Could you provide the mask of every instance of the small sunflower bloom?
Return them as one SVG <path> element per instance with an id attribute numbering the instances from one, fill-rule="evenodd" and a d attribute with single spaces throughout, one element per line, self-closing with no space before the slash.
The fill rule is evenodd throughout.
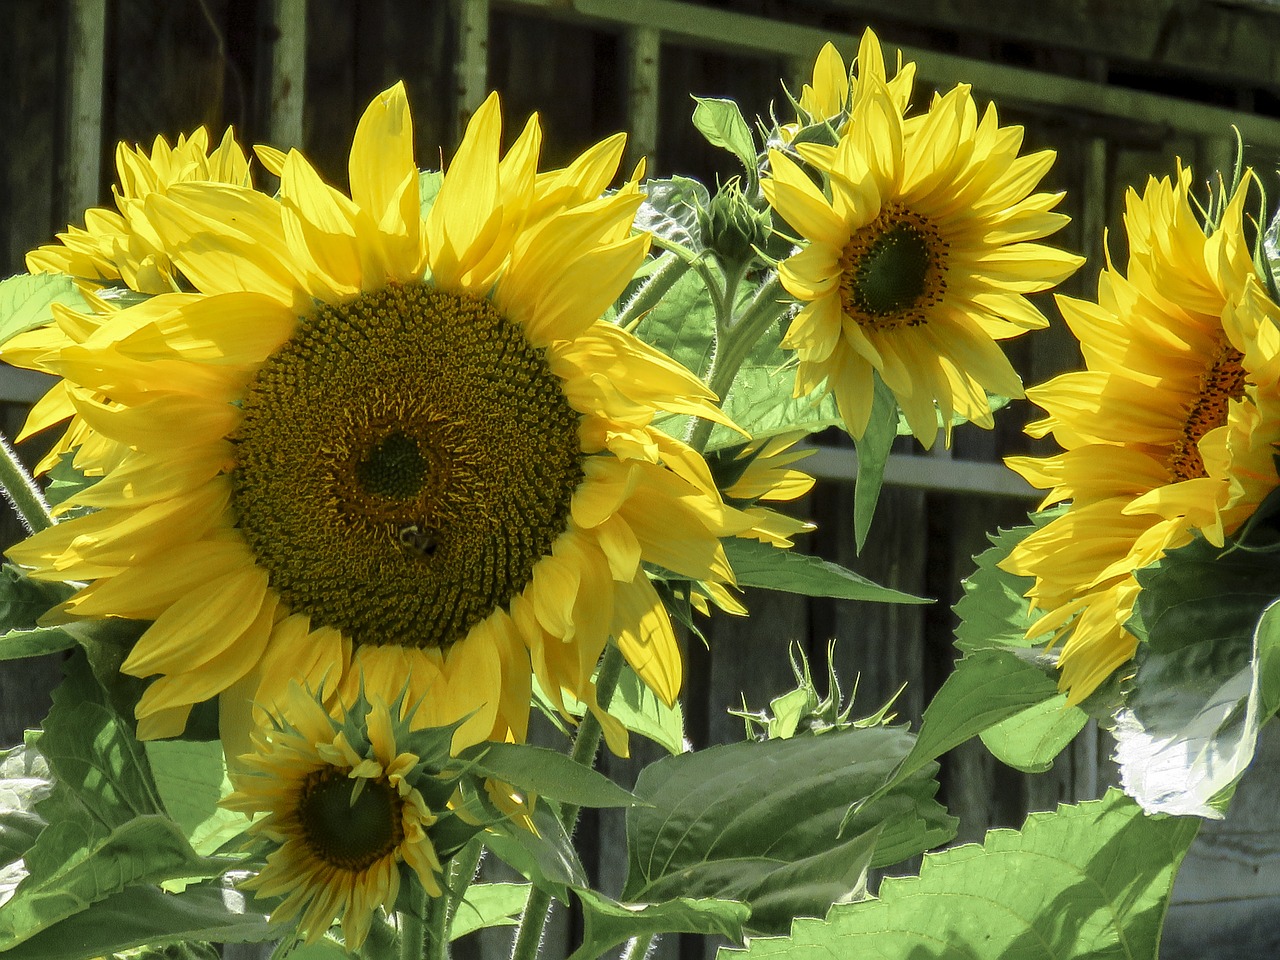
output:
<path id="1" fill-rule="evenodd" d="M 563 690 L 598 713 L 592 672 L 610 636 L 663 700 L 673 701 L 683 676 L 674 630 L 644 564 L 719 584 L 734 582 L 720 539 L 751 527 L 751 519 L 723 502 L 702 456 L 653 425 L 660 412 L 702 416 L 732 427 L 707 388 L 685 368 L 601 318 L 647 254 L 648 236 L 630 234 L 642 196 L 634 179 L 604 195 L 621 159 L 622 138 L 609 138 L 560 171 L 537 174 L 541 129 L 532 118 L 504 155 L 497 95 L 478 109 L 425 217 L 421 213 L 411 118 L 402 84 L 376 97 L 357 126 L 350 156 L 350 197 L 326 184 L 300 152 L 259 154 L 282 177 L 278 199 L 230 183 L 179 183 L 147 196 L 142 209 L 172 262 L 194 290 L 162 294 L 119 312 L 87 340 L 30 360 L 81 389 L 71 400 L 93 431 L 127 448 L 129 456 L 84 494 L 99 510 L 36 534 L 8 554 L 38 578 L 92 581 L 59 610 L 67 618 L 127 617 L 154 620 L 122 666 L 131 675 L 154 678 L 136 707 L 142 738 L 176 735 L 196 702 L 220 697 L 224 744 L 245 736 L 253 703 L 269 708 L 292 678 L 330 699 L 354 696 L 357 684 L 389 701 L 408 679 L 416 723 L 436 728 L 460 720 L 455 749 L 487 739 L 524 739 L 534 673 L 554 702 Z"/>
<path id="2" fill-rule="evenodd" d="M 293 922 L 299 939 L 309 944 L 318 941 L 335 922 L 340 923 L 348 949 L 359 949 L 379 910 L 391 914 L 402 883 L 402 864 L 408 867 L 429 896 L 440 897 L 441 862 L 431 838 L 431 829 L 448 810 L 439 797 L 448 797 L 453 785 L 434 776 L 429 760 L 403 748 L 410 732 L 395 718 L 400 711 L 377 699 L 360 703 L 341 720 L 294 684 L 268 724 L 253 733 L 253 751 L 231 767 L 234 791 L 221 803 L 250 817 L 250 845 L 266 852 L 265 867 L 240 886 L 264 898 L 283 897 L 271 913 L 272 922 Z"/>
<path id="3" fill-rule="evenodd" d="M 1060 684 L 1073 703 L 1083 699 L 1133 656 L 1139 641 L 1127 628 L 1140 590 L 1133 573 L 1200 534 L 1219 546 L 1278 484 L 1273 455 L 1280 436 L 1280 313 L 1259 282 L 1244 232 L 1244 205 L 1252 175 L 1245 176 L 1216 225 L 1206 230 L 1191 207 L 1189 169 L 1180 169 L 1175 179 L 1150 180 L 1141 196 L 1129 190 L 1124 221 L 1131 253 L 1126 273 L 1110 262 L 1100 275 L 1096 303 L 1059 296 L 1059 307 L 1081 346 L 1087 369 L 1062 375 L 1026 392 L 1049 415 L 1026 428 L 1033 437 L 1053 436 L 1064 452 L 1045 458 L 1015 457 L 1005 462 L 1035 486 L 1049 490 L 1042 507 L 1069 500 L 1068 511 L 1024 539 L 1000 566 L 1036 581 L 1027 594 L 1040 614 L 1027 636 L 1051 634 L 1062 643 Z"/>
<path id="4" fill-rule="evenodd" d="M 876 34 L 868 27 L 864 32 L 855 61 L 848 67 L 835 45 L 829 42 L 824 45 L 815 60 L 811 82 L 803 85 L 798 103 L 799 113 L 796 123 L 784 125 L 780 131 L 785 142 L 790 143 L 802 127 L 829 122 L 838 134 L 843 132 L 853 107 L 869 90 L 883 85 L 901 115 L 907 112 L 912 95 L 916 69 L 915 62 L 903 63 L 902 53 L 898 53 L 896 74 L 888 78 L 882 47 Z"/>
<path id="5" fill-rule="evenodd" d="M 172 148 L 163 137 L 157 137 L 150 150 L 120 142 L 115 153 L 119 183 L 113 189 L 117 209 L 94 208 L 86 211 L 84 228 L 72 226 L 58 236 L 59 244 L 44 245 L 26 255 L 27 269 L 33 273 L 63 273 L 79 279 L 86 290 L 119 281 L 138 293 L 155 294 L 178 290 L 178 278 L 164 242 L 144 216 L 145 199 L 152 194 L 163 194 L 175 184 L 208 181 L 249 186 L 251 179 L 247 157 L 229 127 L 219 144 L 210 152 L 208 131 L 202 127 L 188 137 L 180 136 Z"/>
<path id="6" fill-rule="evenodd" d="M 824 389 L 833 393 L 845 425 L 855 440 L 863 436 L 871 413 L 875 374 L 894 394 L 915 436 L 928 448 L 956 414 L 989 427 L 991 423 L 987 394 L 1022 396 L 1022 384 L 997 342 L 1048 324 L 1026 295 L 1051 288 L 1078 268 L 1083 258 L 1035 242 L 1063 227 L 1069 217 L 1052 211 L 1063 195 L 1031 192 L 1056 158 L 1049 149 L 1020 157 L 1022 128 L 1000 126 L 993 105 L 980 116 L 967 86 L 961 85 L 936 100 L 925 115 L 906 121 L 884 84 L 873 84 L 855 105 L 847 129 L 836 146 L 800 143 L 795 150 L 828 184 L 825 194 L 802 167 L 782 151 L 771 151 L 771 174 L 762 187 L 775 212 L 800 235 L 801 250 L 780 264 L 783 287 L 802 304 L 782 343 L 798 355 L 797 396 Z"/>

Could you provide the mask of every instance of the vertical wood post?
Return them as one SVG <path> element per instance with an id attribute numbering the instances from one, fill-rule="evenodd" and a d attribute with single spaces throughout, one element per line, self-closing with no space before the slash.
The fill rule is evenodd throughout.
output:
<path id="1" fill-rule="evenodd" d="M 102 161 L 103 85 L 106 15 L 106 0 L 73 0 L 69 8 L 68 39 L 68 95 L 65 190 L 63 194 L 65 221 L 82 220 L 83 210 L 99 205 Z"/>
<path id="2" fill-rule="evenodd" d="M 628 173 L 641 158 L 647 158 L 647 175 L 653 177 L 658 166 L 657 150 L 659 123 L 659 70 L 661 34 L 656 27 L 636 27 L 625 31 L 625 42 L 628 72 L 627 125 L 629 133 L 627 160 Z"/>
<path id="3" fill-rule="evenodd" d="M 271 94 L 267 122 L 269 142 L 280 149 L 303 146 L 303 111 L 305 84 L 307 35 L 306 0 L 274 0 L 272 18 L 274 33 L 271 67 Z"/>
<path id="4" fill-rule="evenodd" d="M 471 117 L 485 100 L 488 77 L 488 50 L 490 19 L 490 0 L 460 0 L 458 18 L 458 37 L 456 119 L 456 136 L 460 140 Z"/>

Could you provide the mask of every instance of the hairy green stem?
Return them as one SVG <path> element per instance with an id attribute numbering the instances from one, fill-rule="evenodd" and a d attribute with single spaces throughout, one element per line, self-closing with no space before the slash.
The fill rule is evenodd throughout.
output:
<path id="1" fill-rule="evenodd" d="M 449 960 L 449 952 L 448 920 L 453 908 L 453 896 L 445 890 L 440 897 L 426 896 L 425 909 L 426 920 L 421 941 L 422 960 Z"/>
<path id="2" fill-rule="evenodd" d="M 717 398 L 717 403 L 722 404 L 742 365 L 764 332 L 783 315 L 788 306 L 778 298 L 782 288 L 778 277 L 775 273 L 765 280 L 737 320 L 726 324 L 718 332 L 719 343 L 715 362 L 708 385 Z M 711 420 L 699 419 L 689 435 L 689 444 L 700 452 L 704 452 L 714 425 Z"/>
<path id="3" fill-rule="evenodd" d="M 426 908 L 426 890 L 417 890 L 416 894 L 417 898 L 417 911 L 401 911 L 398 915 L 399 939 L 399 960 L 424 960 L 423 950 L 425 934 L 425 928 L 422 917 Z"/>
<path id="4" fill-rule="evenodd" d="M 49 511 L 49 506 L 34 479 L 20 461 L 15 450 L 4 435 L 0 432 L 0 489 L 29 533 L 37 533 L 53 525 L 54 521 Z"/>
<path id="5" fill-rule="evenodd" d="M 512 960 L 535 960 L 541 945 L 543 933 L 552 905 L 552 896 L 534 885 L 531 890 L 520 921 L 512 951 Z M 589 767 L 593 765 L 603 732 L 599 722 L 589 711 L 582 719 L 572 746 L 570 756 L 574 761 Z M 618 682 L 623 664 L 622 653 L 614 643 L 606 647 L 596 679 L 597 701 L 602 709 L 607 708 Z M 572 836 L 580 808 L 573 805 L 566 805 L 561 808 L 560 818 L 567 835 Z"/>
<path id="6" fill-rule="evenodd" d="M 629 940 L 620 957 L 620 960 L 644 960 L 657 935 L 646 935 Z"/>
<path id="7" fill-rule="evenodd" d="M 689 263 L 679 258 L 673 252 L 665 252 L 659 257 L 657 265 L 637 291 L 618 313 L 616 320 L 618 326 L 629 331 L 657 304 L 689 268 Z"/>
<path id="8" fill-rule="evenodd" d="M 449 866 L 448 912 L 447 917 L 447 929 L 452 931 L 452 924 L 458 908 L 465 897 L 467 889 L 476 877 L 485 849 L 483 842 L 476 838 L 455 855 Z"/>

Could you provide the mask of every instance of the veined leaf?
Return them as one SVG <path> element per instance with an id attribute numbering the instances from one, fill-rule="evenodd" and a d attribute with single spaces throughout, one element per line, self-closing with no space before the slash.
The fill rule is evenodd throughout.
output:
<path id="1" fill-rule="evenodd" d="M 265 914 L 247 908 L 245 895 L 218 882 L 188 887 L 181 895 L 168 894 L 153 886 L 132 886 L 78 912 L 22 942 L 7 955 L 14 960 L 91 960 L 141 946 L 163 947 L 192 939 L 228 943 L 268 942 L 284 935 L 284 927 L 269 924 Z"/>
<path id="2" fill-rule="evenodd" d="M 611 948 L 632 938 L 663 933 L 716 934 L 741 941 L 742 927 L 751 911 L 745 904 L 731 900 L 681 897 L 656 903 L 634 904 L 618 903 L 594 890 L 576 890 L 583 908 L 584 936 L 582 945 L 570 956 L 568 960 L 592 960 Z"/>
<path id="3" fill-rule="evenodd" d="M 1132 800 L 1113 790 L 1102 800 L 1029 815 L 1022 831 L 993 830 L 982 845 L 965 845 L 926 856 L 919 878 L 886 878 L 877 900 L 834 907 L 824 921 L 799 920 L 788 938 L 754 940 L 746 950 L 721 949 L 717 960 L 790 960 L 871 956 L 909 960 L 1076 960 L 1080 958 L 1155 958 L 1174 876 L 1199 826 L 1196 820 L 1147 817 Z"/>
<path id="4" fill-rule="evenodd" d="M 655 742 L 672 754 L 681 754 L 689 749 L 685 739 L 682 709 L 678 701 L 669 708 L 638 676 L 629 666 L 624 666 L 607 710 L 629 730 Z"/>
<path id="5" fill-rule="evenodd" d="M 739 538 L 726 538 L 722 542 L 739 585 L 758 587 L 808 596 L 896 603 L 928 603 L 932 601 L 878 585 L 839 565 L 819 558 L 772 546 L 758 541 Z"/>
<path id="6" fill-rule="evenodd" d="M 757 164 L 756 149 L 751 131 L 735 100 L 695 97 L 696 105 L 693 115 L 693 124 L 709 143 L 733 153 L 741 162 L 753 182 L 757 175 Z"/>
<path id="7" fill-rule="evenodd" d="M 634 793 L 653 806 L 632 808 L 627 815 L 629 871 L 622 899 L 634 903 L 666 901 L 682 897 L 739 900 L 751 906 L 751 930 L 782 931 L 793 916 L 822 916 L 831 904 L 860 894 L 867 867 L 892 864 L 948 840 L 954 833 L 954 822 L 932 798 L 937 789 L 931 770 L 921 770 L 875 801 L 863 804 L 842 833 L 841 823 L 849 806 L 868 797 L 889 775 L 909 750 L 913 738 L 901 728 L 850 729 L 783 740 L 732 744 L 659 760 L 641 772 Z"/>
<path id="8" fill-rule="evenodd" d="M 1280 669 L 1280 580 L 1274 554 L 1245 549 L 1223 550 L 1199 538 L 1137 574 L 1141 589 L 1131 630 L 1145 638 L 1125 706 L 1115 720 L 1116 754 L 1125 788 L 1149 811 L 1221 818 L 1220 805 L 1253 759 L 1259 729 L 1280 707 L 1277 673 Z"/>
<path id="9" fill-rule="evenodd" d="M 65 274 L 18 274 L 0 282 L 0 345 L 17 335 L 52 321 L 51 305 L 56 302 L 65 304 L 73 310 L 84 312 L 88 309 L 72 278 Z"/>
<path id="10" fill-rule="evenodd" d="M 181 826 L 197 853 L 209 855 L 243 832 L 249 823 L 244 815 L 219 806 L 219 800 L 231 790 L 220 741 L 167 740 L 148 742 L 144 745 L 158 792 L 168 813 Z"/>
<path id="11" fill-rule="evenodd" d="M 580 806 L 599 807 L 627 807 L 637 802 L 630 792 L 619 786 L 600 773 L 577 762 L 560 752 L 528 744 L 486 742 L 462 752 L 459 756 L 474 772 L 506 782 L 522 790 L 533 792 L 541 796 Z"/>
<path id="12" fill-rule="evenodd" d="M 698 208 L 705 208 L 711 198 L 705 185 L 695 179 L 675 176 L 668 179 L 647 180 L 643 185 L 645 198 L 636 214 L 635 227 L 681 248 L 682 258 L 687 261 L 697 258 L 706 248 L 697 214 Z"/>
<path id="13" fill-rule="evenodd" d="M 454 940 L 480 929 L 516 924 L 528 898 L 530 886 L 524 883 L 476 883 L 468 887 L 464 899 L 457 904 L 450 929 L 450 938 Z"/>

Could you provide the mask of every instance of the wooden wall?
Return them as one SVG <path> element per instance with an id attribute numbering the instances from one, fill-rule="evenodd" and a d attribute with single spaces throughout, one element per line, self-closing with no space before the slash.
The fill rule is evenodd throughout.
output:
<path id="1" fill-rule="evenodd" d="M 970 80 L 981 99 L 996 98 L 1005 121 L 1026 124 L 1028 148 L 1054 147 L 1060 156 L 1045 186 L 1065 190 L 1073 223 L 1056 240 L 1092 260 L 1064 289 L 1085 297 L 1094 290 L 1103 227 L 1117 228 L 1124 188 L 1171 171 L 1175 156 L 1207 169 L 1230 158 L 1232 122 L 1241 128 L 1256 167 L 1273 172 L 1280 149 L 1280 15 L 1265 3 L 1160 0 L 995 5 L 982 0 L 724 0 L 700 3 L 645 0 L 6 0 L 0 40 L 0 124 L 5 133 L 0 172 L 0 270 L 21 271 L 24 251 L 50 238 L 90 202 L 109 199 L 114 144 L 233 123 L 243 140 L 302 146 L 330 181 L 344 187 L 350 134 L 368 98 L 400 77 L 408 85 L 421 164 L 451 151 L 462 122 L 490 86 L 502 92 L 511 129 L 536 109 L 545 123 L 547 162 L 562 161 L 603 135 L 629 128 L 659 174 L 679 171 L 710 180 L 733 173 L 729 157 L 710 149 L 690 127 L 691 94 L 737 97 L 750 117 L 780 98 L 779 77 L 797 89 L 823 39 L 835 37 L 849 55 L 866 24 L 919 62 L 922 90 Z M 1018 523 L 1033 502 L 1026 487 L 997 465 L 1001 456 L 1033 449 L 1020 430 L 1032 411 L 1018 403 L 998 417 L 997 430 L 961 429 L 949 454 L 922 454 L 904 440 L 894 458 L 869 548 L 858 558 L 852 548 L 852 449 L 840 436 L 822 437 L 821 484 L 797 509 L 820 525 L 803 547 L 901 589 L 938 598 L 930 608 L 810 602 L 762 591 L 749 594 L 750 619 L 718 622 L 708 650 L 691 644 L 685 707 L 691 741 L 699 746 L 741 737 L 740 722 L 725 713 L 743 700 L 758 708 L 790 682 L 788 644 L 798 641 L 820 672 L 831 637 L 843 678 L 860 675 L 859 702 L 870 711 L 906 681 L 898 715 L 914 722 L 953 661 L 951 606 L 988 530 Z M 990 826 L 1018 826 L 1027 811 L 1096 795 L 1107 779 L 1107 745 L 1091 727 L 1046 776 L 1025 778 L 995 763 L 979 746 L 960 748 L 944 760 L 943 799 L 962 818 L 961 839 L 976 839 Z M 0 664 L 0 741 L 11 742 L 43 716 L 57 662 Z M 1079 356 L 1061 322 L 1009 348 L 1028 383 L 1077 364 Z M 607 816 L 584 823 L 593 867 L 616 885 L 621 822 Z M 38 386 L 0 368 L 0 425 L 11 436 Z M 704 946 L 675 940 L 660 947 L 664 958 L 701 956 Z M 625 783 L 636 764 L 610 759 L 608 769 Z M 21 535 L 8 517 L 0 519 L 0 545 Z M 553 936 L 573 938 L 573 918 L 563 918 Z"/>

